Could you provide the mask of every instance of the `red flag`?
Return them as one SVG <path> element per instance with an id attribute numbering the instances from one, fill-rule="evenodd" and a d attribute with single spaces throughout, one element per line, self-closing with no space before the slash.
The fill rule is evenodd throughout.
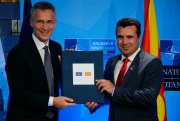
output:
<path id="1" fill-rule="evenodd" d="M 145 22 L 144 29 L 144 33 L 142 43 L 142 48 L 147 52 L 151 54 L 160 58 L 160 52 L 159 45 L 158 32 L 156 20 L 156 16 L 155 12 L 154 1 L 152 0 L 145 0 L 144 7 L 144 24 Z M 164 95 L 164 81 L 161 86 L 160 92 L 157 99 L 157 105 L 158 115 L 159 121 L 167 121 L 166 112 L 165 100 Z"/>

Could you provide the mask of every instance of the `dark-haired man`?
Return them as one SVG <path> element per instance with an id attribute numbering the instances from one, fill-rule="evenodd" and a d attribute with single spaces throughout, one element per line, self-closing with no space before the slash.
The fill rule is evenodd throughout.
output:
<path id="1" fill-rule="evenodd" d="M 116 31 L 117 44 L 121 54 L 120 54 L 109 59 L 107 62 L 104 74 L 104 79 L 98 80 L 96 84 L 101 92 L 106 92 L 108 96 L 110 101 L 109 114 L 109 121 L 158 121 L 157 112 L 157 105 L 156 101 L 159 93 L 162 82 L 162 73 L 163 69 L 161 60 L 158 58 L 145 52 L 139 46 L 140 41 L 141 27 L 139 21 L 132 18 L 125 18 L 117 22 Z M 98 104 L 93 102 L 89 102 L 85 104 L 88 108 L 92 109 L 96 108 Z"/>

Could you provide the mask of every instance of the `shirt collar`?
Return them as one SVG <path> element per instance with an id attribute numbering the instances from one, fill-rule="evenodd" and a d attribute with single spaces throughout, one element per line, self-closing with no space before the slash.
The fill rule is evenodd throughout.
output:
<path id="1" fill-rule="evenodd" d="M 140 50 L 140 47 L 138 47 L 138 48 L 132 55 L 127 58 L 132 62 Z M 122 53 L 121 62 L 125 57 Z"/>
<path id="2" fill-rule="evenodd" d="M 32 36 L 33 40 L 34 40 L 35 44 L 36 45 L 38 50 L 44 49 L 42 48 L 46 45 L 49 46 L 49 39 L 47 43 L 48 44 L 45 44 L 38 39 L 34 34 L 33 32 Z"/>

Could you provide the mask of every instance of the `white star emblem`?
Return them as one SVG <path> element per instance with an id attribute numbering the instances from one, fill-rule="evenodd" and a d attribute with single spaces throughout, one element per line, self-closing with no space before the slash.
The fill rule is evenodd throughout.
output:
<path id="1" fill-rule="evenodd" d="M 167 58 L 171 60 L 172 61 L 178 59 L 176 58 L 180 58 L 179 57 L 180 52 L 178 47 L 174 46 L 169 46 L 166 50 L 165 55 L 166 53 Z"/>

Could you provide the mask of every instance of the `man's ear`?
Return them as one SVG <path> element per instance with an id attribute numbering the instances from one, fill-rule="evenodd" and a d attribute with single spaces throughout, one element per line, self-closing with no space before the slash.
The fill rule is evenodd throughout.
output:
<path id="1" fill-rule="evenodd" d="M 61 63 L 61 57 L 62 56 L 58 55 L 58 58 Z"/>
<path id="2" fill-rule="evenodd" d="M 33 21 L 34 23 L 33 19 L 30 18 L 30 26 L 33 27 Z"/>

